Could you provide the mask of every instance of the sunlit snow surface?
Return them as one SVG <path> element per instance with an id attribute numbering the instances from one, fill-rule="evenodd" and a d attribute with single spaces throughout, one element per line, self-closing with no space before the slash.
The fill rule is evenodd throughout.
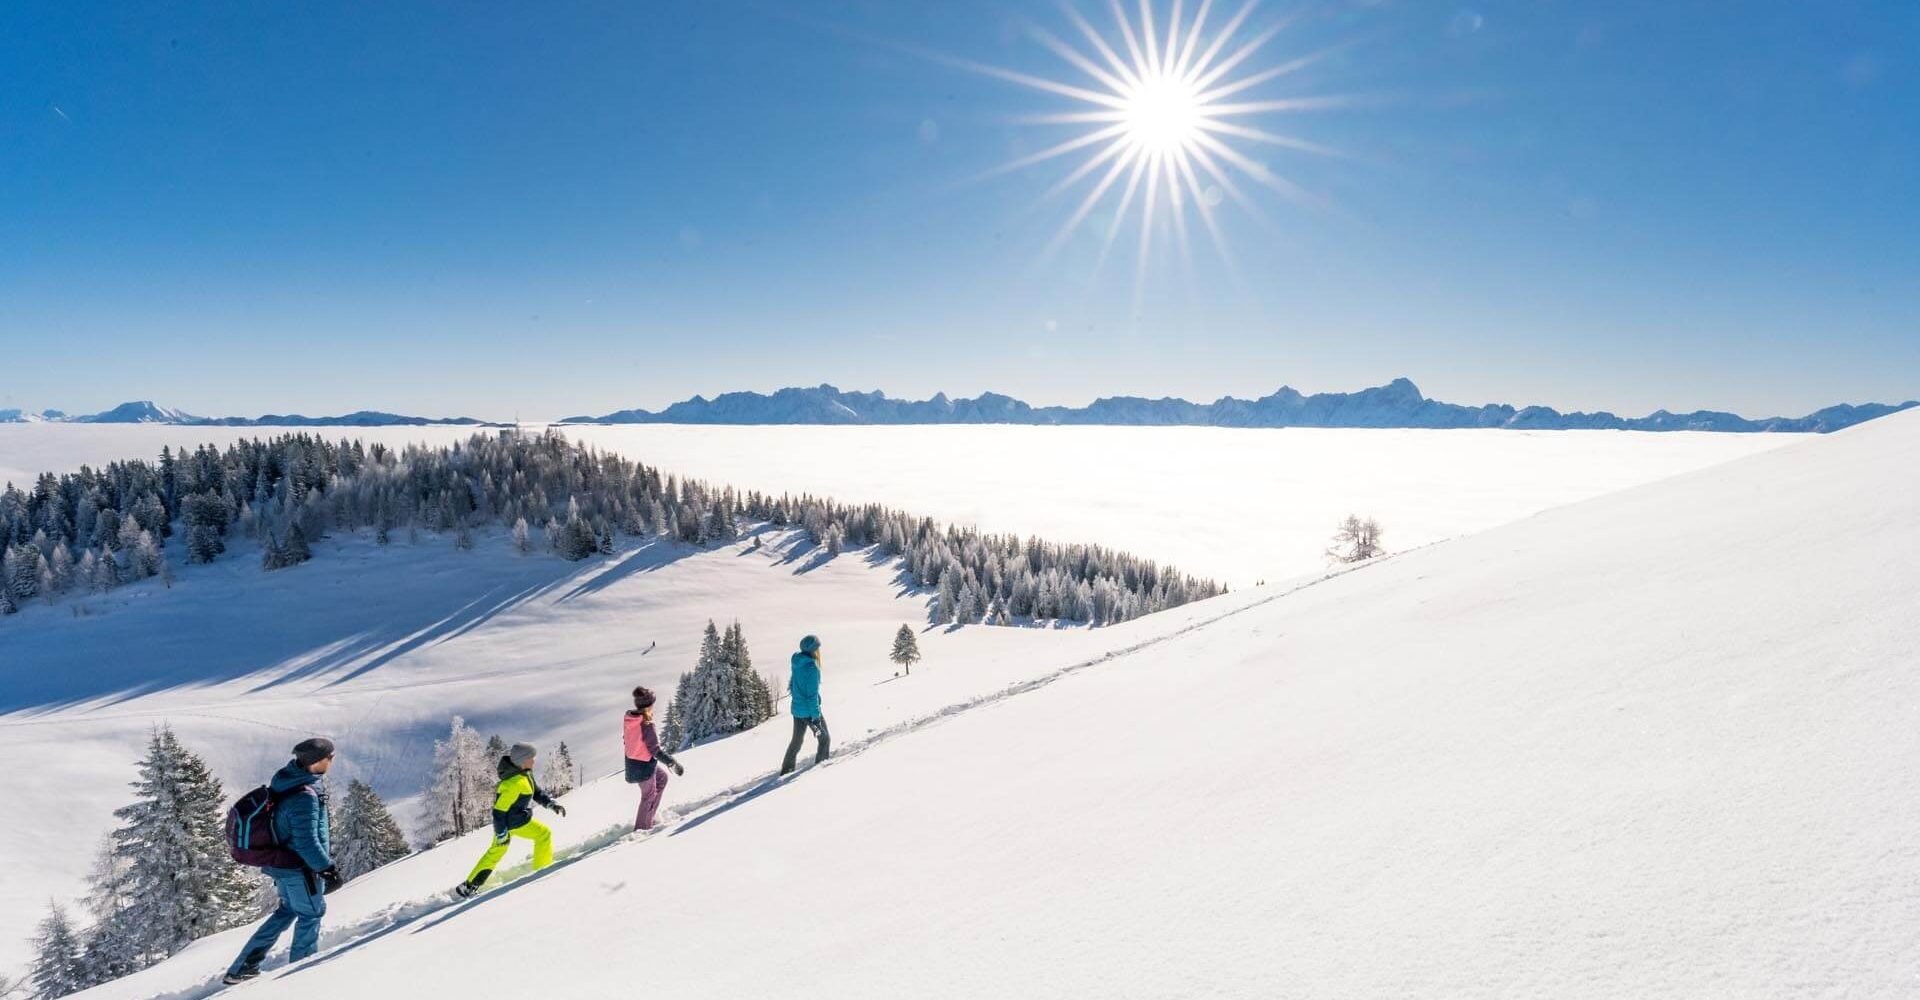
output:
<path id="1" fill-rule="evenodd" d="M 456 907 L 445 896 L 486 834 L 393 865 L 331 897 L 326 951 L 311 964 L 269 967 L 262 996 L 531 994 L 752 997 L 1485 998 L 1913 997 L 1920 963 L 1920 861 L 1912 831 L 1920 790 L 1906 762 L 1920 758 L 1920 616 L 1920 414 L 1910 414 L 1547 513 L 1340 575 L 1246 590 L 1109 629 L 1061 632 L 973 627 L 927 636 L 928 659 L 900 680 L 873 650 L 886 602 L 838 565 L 821 568 L 822 615 L 867 608 L 856 642 L 829 643 L 828 706 L 843 753 L 786 785 L 762 785 L 784 736 L 778 724 L 692 751 L 668 792 L 669 823 L 649 838 L 618 838 L 635 796 L 617 777 L 576 792 L 555 832 L 566 862 Z M 99 991 L 97 997 L 205 997 L 246 931 L 204 940 L 162 965 Z M 648 594 L 670 608 L 676 581 L 737 589 L 776 566 L 683 559 L 659 583 L 599 607 L 604 615 Z M 501 704 L 541 705 L 542 683 L 530 676 L 500 689 Z M 618 713 L 610 705 L 587 721 L 610 746 Z M 595 641 L 584 617 L 549 641 Z M 504 941 L 527 960 L 486 961 Z"/>
<path id="2" fill-rule="evenodd" d="M 73 896 L 149 726 L 167 720 L 233 785 L 307 729 L 347 735 L 355 745 L 349 768 L 397 799 L 418 790 L 432 742 L 455 711 L 511 738 L 569 742 L 592 767 L 612 767 L 615 743 L 593 743 L 593 712 L 634 682 L 666 686 L 689 665 L 705 618 L 740 616 L 762 666 L 779 667 L 789 642 L 805 630 L 835 635 L 842 664 L 880 670 L 891 633 L 902 621 L 923 622 L 922 598 L 902 595 L 888 572 L 849 558 L 801 575 L 782 555 L 630 549 L 615 566 L 512 556 L 496 531 L 469 554 L 431 536 L 381 550 L 363 538 L 327 540 L 298 572 L 263 575 L 249 543 L 208 567 L 176 567 L 181 583 L 169 592 L 152 582 L 99 597 L 38 604 L 0 625 L 0 757 L 39 762 L 13 778 L 15 804 L 39 820 L 0 830 L 0 973 L 15 968 L 45 898 Z M 1221 430 L 1200 428 L 578 426 L 567 434 L 664 469 L 742 486 L 877 501 L 994 530 L 1114 545 L 1242 586 L 1320 571 L 1333 524 L 1349 510 L 1379 518 L 1395 550 L 1475 531 L 1558 505 L 1805 438 L 1795 436 L 1497 431 Z M 35 474 L 282 432 L 271 428 L 0 424 L 0 478 L 28 489 Z M 470 428 L 320 428 L 306 432 L 400 445 L 466 440 Z M 1005 655 L 1028 666 L 1060 658 L 1078 633 L 1023 633 Z M 923 639 L 934 658 L 947 636 Z"/>

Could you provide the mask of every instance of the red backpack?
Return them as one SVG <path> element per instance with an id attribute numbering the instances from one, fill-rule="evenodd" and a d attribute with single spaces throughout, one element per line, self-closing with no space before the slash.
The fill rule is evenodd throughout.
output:
<path id="1" fill-rule="evenodd" d="M 302 864 L 297 854 L 279 843 L 273 828 L 273 814 L 282 797 L 263 785 L 248 792 L 230 806 L 226 814 L 224 824 L 226 843 L 236 863 L 250 867 L 301 868 Z"/>

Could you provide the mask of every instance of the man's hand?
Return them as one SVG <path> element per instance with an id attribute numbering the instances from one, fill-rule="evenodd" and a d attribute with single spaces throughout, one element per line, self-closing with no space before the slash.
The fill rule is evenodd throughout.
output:
<path id="1" fill-rule="evenodd" d="M 324 894 L 330 894 L 339 890 L 348 880 L 338 871 L 337 866 L 331 866 L 317 873 L 324 885 Z"/>
<path id="2" fill-rule="evenodd" d="M 676 762 L 671 765 L 673 771 L 676 776 L 684 776 L 684 766 Z"/>
<path id="3" fill-rule="evenodd" d="M 566 817 L 566 811 L 565 807 L 555 802 L 548 807 L 557 815 L 561 817 Z"/>

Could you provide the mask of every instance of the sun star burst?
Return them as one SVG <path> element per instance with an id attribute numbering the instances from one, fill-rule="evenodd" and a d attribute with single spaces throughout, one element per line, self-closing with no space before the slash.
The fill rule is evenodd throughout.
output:
<path id="1" fill-rule="evenodd" d="M 1256 68 L 1262 49 L 1287 25 L 1285 19 L 1256 32 L 1245 32 L 1258 0 L 1247 1 L 1215 26 L 1212 0 L 1202 0 L 1187 18 L 1181 0 L 1173 0 L 1165 17 L 1156 15 L 1152 0 L 1139 0 L 1137 21 L 1118 0 L 1108 0 L 1112 21 L 1104 31 L 1070 4 L 1063 8 L 1086 50 L 1035 26 L 1031 35 L 1076 71 L 1071 79 L 1059 80 L 968 62 L 966 67 L 1074 102 L 1071 108 L 1019 118 L 1026 125 L 1078 127 L 1077 134 L 992 170 L 1002 174 L 1077 155 L 1080 162 L 1047 191 L 1049 199 L 1079 188 L 1086 189 L 1042 256 L 1051 259 L 1103 205 L 1114 205 L 1097 260 L 1103 263 L 1122 229 L 1138 219 L 1138 270 L 1143 276 L 1157 230 L 1171 229 L 1182 255 L 1189 258 L 1188 213 L 1196 214 L 1224 264 L 1233 265 L 1216 209 L 1228 198 L 1261 220 L 1265 217 L 1243 180 L 1295 201 L 1313 201 L 1303 189 L 1242 150 L 1250 143 L 1321 156 L 1335 153 L 1326 147 L 1249 124 L 1260 117 L 1339 106 L 1344 98 L 1315 96 L 1257 100 L 1247 92 L 1308 67 L 1331 49 Z"/>

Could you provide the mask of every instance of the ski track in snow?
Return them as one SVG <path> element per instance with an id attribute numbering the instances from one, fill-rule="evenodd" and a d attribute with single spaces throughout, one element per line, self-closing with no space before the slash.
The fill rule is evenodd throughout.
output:
<path id="1" fill-rule="evenodd" d="M 862 755 L 876 747 L 964 715 L 1046 687 L 1071 676 L 1207 628 L 1353 572 L 1383 564 L 1404 553 L 1390 553 L 1361 564 L 1339 568 L 1279 592 L 1122 647 L 893 724 L 846 743 L 821 764 L 802 764 L 785 782 L 772 770 L 664 812 L 665 820 L 649 831 L 635 831 L 623 825 L 610 826 L 559 851 L 548 868 L 534 873 L 528 860 L 496 871 L 496 883 L 468 901 L 451 897 L 450 892 L 396 904 L 337 930 L 323 930 L 324 950 L 296 966 L 279 959 L 277 979 L 316 967 L 447 910 L 481 904 L 515 888 L 553 874 L 585 858 L 619 845 L 679 834 L 807 774 Z M 153 995 L 153 1000 L 202 1000 L 232 988 L 222 982 L 223 968 L 199 986 Z M 434 927 L 436 920 L 418 928 L 415 933 Z"/>

